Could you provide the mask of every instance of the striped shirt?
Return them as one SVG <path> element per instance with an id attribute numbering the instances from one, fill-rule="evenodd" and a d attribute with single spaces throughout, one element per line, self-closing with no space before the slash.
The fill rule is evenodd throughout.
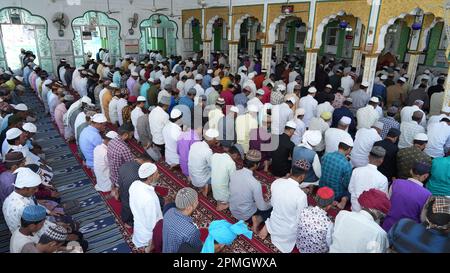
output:
<path id="1" fill-rule="evenodd" d="M 108 144 L 107 153 L 108 162 L 110 170 L 110 176 L 111 182 L 117 185 L 118 183 L 119 169 L 123 163 L 133 161 L 134 157 L 130 150 L 128 146 L 120 137 L 116 137 L 116 138 L 111 140 Z"/>

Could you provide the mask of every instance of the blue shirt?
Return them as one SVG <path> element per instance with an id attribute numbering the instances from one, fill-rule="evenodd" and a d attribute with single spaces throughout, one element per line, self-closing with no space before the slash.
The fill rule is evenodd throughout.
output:
<path id="1" fill-rule="evenodd" d="M 194 106 L 194 104 L 193 100 L 186 96 L 182 96 L 179 100 L 179 105 L 185 105 L 189 107 L 191 110 Z"/>
<path id="2" fill-rule="evenodd" d="M 145 82 L 145 83 L 141 85 L 140 92 L 140 96 L 144 96 L 147 99 L 147 93 L 150 88 L 150 84 L 147 82 Z M 145 106 L 146 109 L 150 108 L 149 107 L 149 105 L 146 99 Z"/>
<path id="3" fill-rule="evenodd" d="M 205 90 L 211 86 L 211 81 L 212 79 L 211 75 L 208 74 L 204 76 L 202 82 L 202 86 L 204 90 L 205 88 Z"/>
<path id="4" fill-rule="evenodd" d="M 405 218 L 397 222 L 390 230 L 388 234 L 388 238 L 391 246 L 396 252 L 403 253 L 450 253 L 450 235 L 435 229 L 427 229 L 423 223 L 417 223 L 413 220 Z"/>
<path id="5" fill-rule="evenodd" d="M 344 106 L 334 110 L 333 112 L 332 119 L 332 123 L 331 127 L 336 128 L 337 128 L 338 123 L 343 116 L 347 116 L 347 117 L 351 118 L 351 122 L 349 126 L 349 133 L 351 134 L 356 132 L 356 125 L 354 116 L 350 109 Z"/>
<path id="6" fill-rule="evenodd" d="M 116 85 L 121 86 L 121 79 L 122 77 L 119 71 L 115 71 L 117 72 L 114 72 L 113 77 L 113 83 L 118 84 Z"/>
<path id="7" fill-rule="evenodd" d="M 201 248 L 202 244 L 200 237 L 200 231 L 194 223 L 191 217 L 184 215 L 176 208 L 170 208 L 164 216 L 163 225 L 163 253 L 177 253 L 180 247 L 183 243 L 187 243 L 194 248 Z"/>
<path id="8" fill-rule="evenodd" d="M 381 97 L 384 103 L 385 101 L 386 103 L 386 87 L 384 85 L 378 84 L 374 84 L 373 88 L 372 95 L 373 96 Z"/>
<path id="9" fill-rule="evenodd" d="M 352 167 L 350 163 L 343 154 L 338 151 L 336 152 L 328 153 L 323 156 L 321 164 L 322 176 L 321 174 L 319 185 L 321 187 L 325 186 L 329 187 L 333 189 L 335 193 L 335 200 L 338 201 L 344 196 L 348 196 L 349 198 L 348 187 L 352 172 Z"/>
<path id="10" fill-rule="evenodd" d="M 169 106 L 168 113 L 170 114 L 173 108 L 174 107 L 175 107 L 178 103 L 174 96 L 171 96 L 171 101 Z"/>
<path id="11" fill-rule="evenodd" d="M 14 114 L 8 114 L 3 118 L 0 129 L 0 133 L 4 131 L 8 126 L 8 124 L 9 118 Z"/>
<path id="12" fill-rule="evenodd" d="M 84 157 L 86 161 L 86 165 L 90 168 L 93 168 L 93 152 L 96 146 L 101 144 L 102 143 L 102 139 L 99 130 L 90 125 L 83 130 L 80 135 L 79 141 L 79 145 Z"/>
<path id="13" fill-rule="evenodd" d="M 237 107 L 237 105 L 241 105 L 245 107 L 247 107 L 248 98 L 247 97 L 244 93 L 239 93 L 234 96 L 234 103 Z"/>

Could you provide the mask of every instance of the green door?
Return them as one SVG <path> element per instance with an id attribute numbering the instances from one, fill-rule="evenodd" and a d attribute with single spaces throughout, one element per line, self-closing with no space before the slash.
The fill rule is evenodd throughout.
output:
<path id="1" fill-rule="evenodd" d="M 222 34 L 222 27 L 214 27 L 214 51 L 219 51 L 221 50 Z"/>
<path id="2" fill-rule="evenodd" d="M 202 40 L 201 39 L 201 34 L 200 27 L 197 23 L 196 25 L 192 27 L 193 39 L 193 51 L 196 52 L 200 51 L 200 45 Z"/>
<path id="3" fill-rule="evenodd" d="M 6 66 L 6 59 L 3 45 L 3 41 L 2 40 L 4 39 L 0 39 L 0 67 L 6 68 L 7 64 Z M 0 29 L 0 37 L 3 37 L 1 29 L 1 26 Z"/>

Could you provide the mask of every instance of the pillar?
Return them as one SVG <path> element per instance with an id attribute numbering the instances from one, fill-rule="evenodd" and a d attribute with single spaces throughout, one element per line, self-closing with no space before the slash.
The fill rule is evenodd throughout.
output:
<path id="1" fill-rule="evenodd" d="M 407 71 L 408 77 L 409 75 L 409 79 L 408 81 L 410 86 L 414 86 L 414 82 L 416 77 L 417 70 L 419 62 L 419 57 L 420 59 L 421 52 L 415 51 L 413 52 L 409 52 L 410 54 L 408 66 Z"/>
<path id="2" fill-rule="evenodd" d="M 283 57 L 283 52 L 284 42 L 277 41 L 276 43 L 275 41 L 275 52 L 276 60 L 277 64 L 281 62 Z"/>
<path id="3" fill-rule="evenodd" d="M 366 54 L 365 57 L 364 72 L 362 81 L 366 81 L 369 82 L 369 86 L 367 90 L 368 94 L 371 96 L 373 88 L 374 81 L 376 73 L 377 64 L 378 60 L 378 55 L 380 54 Z"/>
<path id="4" fill-rule="evenodd" d="M 203 40 L 203 59 L 206 61 L 204 62 L 210 64 L 211 48 L 211 40 Z"/>
<path id="5" fill-rule="evenodd" d="M 272 49 L 273 45 L 269 44 L 264 44 L 262 47 L 262 69 L 266 69 L 267 73 L 267 76 L 270 75 L 271 67 Z"/>
<path id="6" fill-rule="evenodd" d="M 317 60 L 319 49 L 306 49 L 306 54 L 305 71 L 304 86 L 308 86 L 311 82 L 315 80 L 315 75 L 317 63 Z"/>
<path id="7" fill-rule="evenodd" d="M 238 68 L 238 41 L 229 41 L 229 61 L 230 65 L 231 73 L 234 74 L 237 72 Z"/>
<path id="8" fill-rule="evenodd" d="M 257 40 L 249 40 L 248 43 L 248 55 L 252 57 L 253 56 L 255 55 L 256 41 Z"/>
<path id="9" fill-rule="evenodd" d="M 353 55 L 352 66 L 355 67 L 356 67 L 356 72 L 359 76 L 361 70 L 362 56 L 362 50 L 359 48 L 357 48 L 353 50 Z"/>
<path id="10" fill-rule="evenodd" d="M 449 69 L 449 73 L 446 80 L 445 91 L 444 90 L 443 104 L 442 109 L 447 106 L 450 107 L 450 60 L 448 61 Z"/>

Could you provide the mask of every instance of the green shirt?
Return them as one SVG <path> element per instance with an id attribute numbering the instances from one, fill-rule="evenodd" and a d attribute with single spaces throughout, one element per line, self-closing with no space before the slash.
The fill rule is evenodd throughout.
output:
<path id="1" fill-rule="evenodd" d="M 15 90 L 16 86 L 16 85 L 13 80 L 14 79 L 11 79 L 6 82 L 5 83 L 6 86 L 11 92 Z"/>
<path id="2" fill-rule="evenodd" d="M 397 161 L 398 177 L 406 179 L 410 176 L 410 171 L 414 164 L 418 162 L 423 162 L 431 165 L 431 158 L 425 153 L 415 146 L 411 146 L 411 147 L 400 149 L 397 155 Z"/>
<path id="3" fill-rule="evenodd" d="M 442 196 L 450 196 L 450 157 L 442 157 L 440 158 L 435 158 L 432 162 L 431 175 L 428 182 L 427 181 L 426 187 L 433 195 Z"/>

